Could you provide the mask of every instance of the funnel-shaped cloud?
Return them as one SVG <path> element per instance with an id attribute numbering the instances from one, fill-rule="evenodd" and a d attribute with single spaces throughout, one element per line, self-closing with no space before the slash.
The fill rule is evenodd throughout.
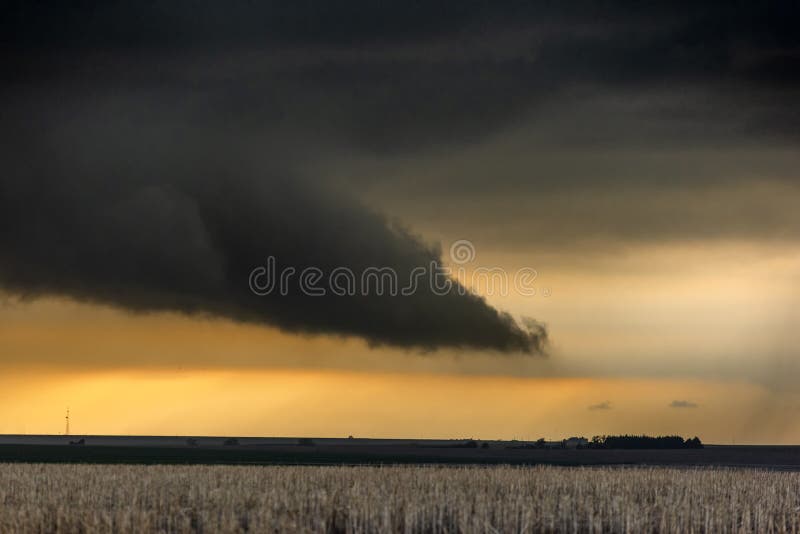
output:
<path id="1" fill-rule="evenodd" d="M 360 274 L 370 267 L 391 269 L 405 288 L 414 269 L 422 266 L 441 273 L 440 253 L 355 200 L 324 185 L 290 176 L 290 171 L 263 166 L 257 171 L 236 170 L 236 165 L 223 163 L 224 156 L 155 149 L 140 159 L 133 150 L 110 155 L 108 143 L 98 142 L 98 153 L 29 158 L 6 154 L 17 163 L 0 177 L 0 287 L 23 296 L 60 295 L 145 312 L 162 310 L 208 315 L 275 326 L 287 332 L 357 336 L 373 344 L 426 349 L 453 347 L 540 353 L 547 334 L 538 323 L 528 329 L 455 284 L 447 291 L 437 291 L 422 277 L 411 295 L 402 295 L 359 290 L 349 295 L 309 296 L 299 284 L 299 273 L 310 266 L 328 274 L 340 267 Z M 295 269 L 294 275 L 284 290 L 261 296 L 252 293 L 249 281 L 253 269 L 264 264 L 273 256 L 277 270 Z"/>

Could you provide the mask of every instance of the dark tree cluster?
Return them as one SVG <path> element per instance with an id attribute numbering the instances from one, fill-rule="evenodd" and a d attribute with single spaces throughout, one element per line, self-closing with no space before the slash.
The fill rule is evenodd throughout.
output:
<path id="1" fill-rule="evenodd" d="M 697 437 L 684 440 L 681 436 L 655 436 L 657 437 L 642 435 L 622 435 L 618 436 L 597 436 L 593 437 L 588 448 L 601 449 L 697 449 L 704 448 L 701 440 Z"/>

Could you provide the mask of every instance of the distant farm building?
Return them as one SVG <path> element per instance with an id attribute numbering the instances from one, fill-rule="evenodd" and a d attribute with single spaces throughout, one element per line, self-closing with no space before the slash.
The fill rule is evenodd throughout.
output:
<path id="1" fill-rule="evenodd" d="M 568 449 L 572 449 L 585 448 L 587 447 L 589 443 L 588 439 L 581 437 L 571 437 L 563 441 L 564 448 Z"/>

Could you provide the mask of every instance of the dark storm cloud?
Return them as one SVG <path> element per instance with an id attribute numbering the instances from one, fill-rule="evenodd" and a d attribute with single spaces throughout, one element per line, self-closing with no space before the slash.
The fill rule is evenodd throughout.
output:
<path id="1" fill-rule="evenodd" d="M 642 59 L 641 63 L 627 62 L 634 69 L 643 69 L 648 54 L 658 53 L 686 61 L 685 48 L 696 46 L 707 50 L 696 62 L 723 55 L 716 51 L 732 43 L 785 46 L 799 43 L 794 24 L 798 9 L 795 3 L 782 1 L 751 3 L 669 1 L 641 2 L 584 0 L 575 2 L 470 0 L 459 2 L 426 2 L 350 0 L 333 4 L 322 1 L 288 3 L 265 1 L 196 2 L 178 1 L 167 4 L 129 0 L 113 2 L 27 2 L 20 0 L 6 3 L 3 31 L 5 41 L 23 45 L 118 46 L 194 46 L 236 44 L 260 45 L 294 43 L 337 45 L 380 44 L 418 40 L 463 30 L 477 31 L 493 25 L 512 27 L 523 25 L 546 26 L 560 33 L 607 37 L 613 32 L 619 34 L 613 44 L 628 54 L 637 53 Z M 620 45 L 638 30 L 643 34 L 651 34 L 652 45 L 635 50 Z M 660 44 L 668 42 L 685 50 L 671 50 Z M 784 70 L 774 67 L 764 71 L 774 73 Z M 597 51 L 583 51 L 591 59 Z"/>
<path id="2" fill-rule="evenodd" d="M 155 3 L 124 1 L 109 3 L 16 2 L 7 9 L 1 33 L 9 51 L 4 74 L 14 80 L 77 79 L 94 84 L 150 85 L 195 93 L 215 101 L 219 112 L 236 119 L 237 104 L 256 122 L 289 122 L 296 127 L 329 130 L 338 138 L 345 136 L 357 148 L 386 153 L 474 142 L 530 113 L 555 105 L 568 110 L 571 103 L 555 100 L 579 86 L 593 94 L 642 88 L 669 89 L 679 94 L 698 84 L 732 101 L 729 110 L 739 110 L 741 123 L 756 135 L 796 138 L 797 113 L 787 113 L 799 87 L 800 40 L 795 29 L 799 19 L 797 3 L 779 2 L 734 5 L 717 2 L 573 2 L 386 2 L 300 3 L 204 2 Z M 715 119 L 696 115 L 702 106 L 689 106 L 683 110 L 700 123 Z M 578 103 L 587 95 L 575 94 Z"/>
<path id="3" fill-rule="evenodd" d="M 518 326 L 512 318 L 490 307 L 479 297 L 453 290 L 443 295 L 434 294 L 425 278 L 411 296 L 378 295 L 375 291 L 349 296 L 312 297 L 303 293 L 293 280 L 287 295 L 254 296 L 248 284 L 250 272 L 275 256 L 279 269 L 315 267 L 328 274 L 341 265 L 361 274 L 367 267 L 391 267 L 404 285 L 414 267 L 440 266 L 440 252 L 341 192 L 297 174 L 288 151 L 264 148 L 256 162 L 244 138 L 226 139 L 224 133 L 188 128 L 168 109 L 153 115 L 126 99 L 104 108 L 93 104 L 77 111 L 76 123 L 64 118 L 47 130 L 18 123 L 18 137 L 6 138 L 2 152 L 6 170 L 0 178 L 0 286 L 22 296 L 62 295 L 143 312 L 163 310 L 214 316 L 272 325 L 289 332 L 358 336 L 373 344 L 428 349 L 455 347 L 531 353 L 542 352 L 545 331 Z"/>

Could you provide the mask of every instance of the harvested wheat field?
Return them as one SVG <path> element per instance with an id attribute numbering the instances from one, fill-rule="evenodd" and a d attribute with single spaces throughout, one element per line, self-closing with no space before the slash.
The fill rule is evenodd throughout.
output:
<path id="1" fill-rule="evenodd" d="M 240 466 L 122 466 L 28 464 L 0 464 L 0 532 L 355 532 L 734 532 L 797 532 L 800 527 L 800 473 L 739 469 L 511 467 L 344 467 Z"/>

